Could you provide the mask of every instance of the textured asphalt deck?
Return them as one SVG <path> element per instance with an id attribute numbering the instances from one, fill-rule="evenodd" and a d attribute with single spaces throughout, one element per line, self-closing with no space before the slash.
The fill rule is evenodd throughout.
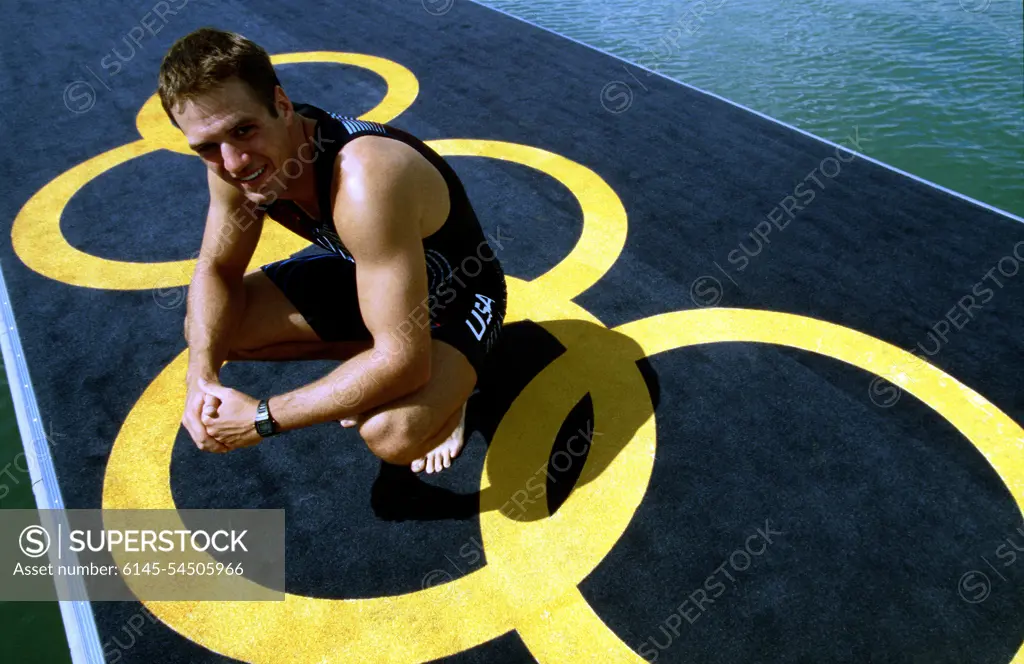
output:
<path id="1" fill-rule="evenodd" d="M 398 625 L 398 609 L 321 625 L 315 639 L 288 621 L 266 625 L 268 641 L 247 646 L 231 632 L 263 629 L 261 608 L 241 610 L 202 634 L 148 619 L 129 646 L 125 625 L 140 604 L 93 604 L 107 659 L 132 662 L 321 661 L 571 662 L 575 661 L 1010 662 L 1021 645 L 1024 614 L 1019 464 L 1024 378 L 1024 224 L 864 159 L 881 130 L 851 126 L 841 149 L 477 4 L 190 2 L 143 37 L 116 75 L 101 63 L 151 8 L 91 0 L 54 11 L 29 4 L 7 19 L 21 46 L 5 48 L 0 83 L 8 98 L 28 101 L 0 109 L 14 146 L 0 158 L 3 215 L 14 227 L 0 254 L 31 375 L 65 502 L 69 508 L 100 508 L 113 481 L 147 483 L 149 475 L 110 471 L 115 443 L 146 390 L 183 350 L 184 291 L 166 283 L 69 285 L 96 275 L 83 261 L 46 274 L 37 267 L 56 244 L 34 240 L 54 226 L 56 192 L 35 209 L 25 206 L 43 187 L 79 163 L 139 139 L 135 116 L 154 90 L 159 60 L 173 39 L 205 24 L 240 31 L 275 54 L 321 51 L 368 54 L 400 64 L 418 79 L 417 99 L 389 122 L 427 140 L 464 139 L 524 145 L 551 153 L 531 166 L 491 157 L 451 156 L 487 231 L 509 238 L 497 252 L 507 275 L 527 283 L 553 270 L 584 237 L 584 210 L 571 190 L 537 168 L 579 164 L 591 177 L 576 194 L 593 196 L 587 253 L 560 277 L 512 288 L 508 335 L 469 410 L 470 442 L 455 468 L 420 485 L 378 477 L 378 464 L 354 433 L 323 424 L 226 457 L 201 455 L 179 429 L 170 459 L 170 489 L 178 508 L 285 508 L 289 593 L 350 601 L 417 593 L 417 618 Z M 156 149 L 83 182 L 59 218 L 62 235 L 76 250 L 111 261 L 149 263 L 188 260 L 199 248 L 207 200 L 198 159 Z M 387 87 L 376 73 L 352 66 L 312 62 L 278 67 L 289 96 L 347 115 L 363 115 L 383 100 Z M 251 394 L 279 393 L 321 376 L 330 363 L 230 363 L 223 382 Z M 907 391 L 864 369 L 893 347 L 914 350 L 927 366 L 903 356 Z M 485 577 L 497 585 L 467 604 L 459 580 Z M 581 428 L 596 442 L 584 456 L 566 453 Z M 374 487 L 409 492 L 409 501 L 370 501 Z M 965 432 L 967 422 L 983 421 L 985 454 Z M 165 391 L 160 407 L 173 420 L 181 402 Z M 147 439 L 120 468 L 145 465 Z M 618 326 L 673 312 L 651 328 Z M 565 472 L 529 460 L 573 460 Z M 487 451 L 504 416 L 511 432 Z M 656 437 L 635 443 L 650 422 L 654 406 Z M 804 327 L 786 313 L 830 324 Z M 557 380 L 540 372 L 562 358 Z"/>

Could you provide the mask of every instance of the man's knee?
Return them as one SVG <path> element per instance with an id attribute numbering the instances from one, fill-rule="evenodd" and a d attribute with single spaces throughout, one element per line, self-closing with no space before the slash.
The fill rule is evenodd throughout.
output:
<path id="1" fill-rule="evenodd" d="M 415 411 L 384 411 L 369 418 L 360 425 L 360 434 L 372 452 L 379 458 L 388 463 L 399 465 L 408 464 L 420 457 L 420 448 L 426 437 L 423 418 L 417 415 Z"/>

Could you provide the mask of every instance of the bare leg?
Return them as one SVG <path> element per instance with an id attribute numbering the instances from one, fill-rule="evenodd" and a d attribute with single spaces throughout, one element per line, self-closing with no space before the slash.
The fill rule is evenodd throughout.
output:
<path id="1" fill-rule="evenodd" d="M 363 351 L 373 346 L 370 342 L 356 342 L 350 341 L 334 342 L 312 341 L 288 341 L 273 344 L 253 350 L 233 350 L 229 352 L 227 360 L 273 361 L 294 360 L 346 360 Z"/>
<path id="2" fill-rule="evenodd" d="M 246 274 L 243 279 L 245 291 L 245 309 L 242 318 L 229 343 L 230 349 L 226 359 L 230 361 L 246 360 L 259 361 L 311 360 L 345 360 L 373 346 L 371 340 L 361 340 L 326 342 L 320 339 L 303 317 L 280 290 L 262 271 L 257 269 Z M 186 319 L 185 331 L 187 337 L 188 323 Z"/>
<path id="3" fill-rule="evenodd" d="M 410 464 L 417 472 L 426 467 L 430 455 L 434 459 L 429 472 L 437 472 L 450 465 L 450 461 L 462 448 L 462 421 L 463 409 L 476 383 L 476 372 L 465 356 L 448 344 L 435 339 L 432 343 L 432 370 L 430 379 L 426 386 L 407 396 L 371 410 L 352 421 L 343 422 L 343 426 L 358 426 L 361 435 L 375 455 L 392 464 Z M 445 450 L 448 457 L 448 464 L 444 464 Z"/>

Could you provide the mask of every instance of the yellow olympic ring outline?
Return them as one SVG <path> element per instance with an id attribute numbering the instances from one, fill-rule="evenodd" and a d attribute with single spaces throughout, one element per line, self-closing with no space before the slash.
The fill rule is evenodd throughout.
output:
<path id="1" fill-rule="evenodd" d="M 158 97 L 155 93 L 144 104 L 136 118 L 136 125 L 142 139 L 120 146 L 90 159 L 66 171 L 39 190 L 19 211 L 12 228 L 12 243 L 15 253 L 31 269 L 54 280 L 76 286 L 112 290 L 138 290 L 189 285 L 197 259 L 151 263 L 109 260 L 90 255 L 71 246 L 60 229 L 61 216 L 73 195 L 101 174 L 127 161 L 163 149 L 195 157 L 178 130 L 174 128 L 164 113 Z M 369 55 L 333 52 L 308 52 L 271 56 L 274 65 L 302 63 L 337 63 L 368 69 L 383 78 L 388 87 L 385 98 L 374 108 L 360 117 L 366 120 L 388 123 L 411 106 L 419 94 L 419 82 L 411 71 L 389 60 Z M 264 229 L 265 238 L 250 262 L 249 269 L 290 256 L 308 245 L 306 241 L 277 224 L 267 224 Z"/>
<path id="2" fill-rule="evenodd" d="M 627 441 L 622 445 L 592 445 L 577 485 L 553 518 L 519 522 L 494 509 L 482 509 L 479 521 L 488 565 L 446 584 L 396 596 L 354 600 L 331 600 L 288 594 L 283 602 L 186 602 L 142 601 L 152 613 L 181 635 L 213 651 L 251 662 L 289 662 L 299 651 L 307 661 L 381 661 L 413 663 L 449 656 L 515 630 L 542 664 L 601 661 L 638 663 L 643 661 L 598 617 L 577 586 L 607 556 L 624 532 L 647 490 L 656 446 L 656 423 L 648 390 L 634 362 L 665 351 L 697 344 L 740 341 L 791 346 L 844 361 L 896 384 L 942 415 L 983 453 L 1024 511 L 1024 430 L 981 395 L 916 356 L 874 337 L 834 324 L 802 316 L 759 310 L 711 309 L 668 312 L 609 329 L 634 344 L 609 344 L 606 334 L 580 333 L 557 322 L 580 321 L 606 327 L 571 299 L 599 281 L 616 260 L 625 243 L 627 215 L 616 193 L 595 172 L 555 154 L 523 145 L 484 140 L 452 139 L 430 142 L 441 155 L 497 158 L 535 168 L 558 180 L 575 195 L 583 211 L 584 230 L 570 254 L 547 273 L 529 282 L 509 277 L 508 321 L 536 319 L 567 348 L 520 393 L 499 425 L 487 453 L 480 491 L 493 506 L 510 497 L 515 487 L 509 480 L 547 461 L 551 443 L 570 409 L 589 392 L 604 440 Z M 193 262 L 145 264 L 110 261 L 70 249 L 59 230 L 60 214 L 73 193 L 105 170 L 159 148 L 181 151 L 157 119 L 151 99 L 138 115 L 138 128 L 144 138 L 76 166 L 41 189 L 23 208 L 12 231 L 18 255 L 35 271 L 72 285 L 120 290 L 156 288 L 188 283 Z M 118 432 L 104 476 L 103 509 L 175 509 L 169 475 L 172 448 L 181 424 L 176 412 L 185 397 L 186 349 L 145 389 Z M 416 97 L 415 77 L 397 64 L 363 55 L 313 53 L 274 57 L 275 63 L 334 61 L 375 69 L 401 94 L 373 110 L 398 115 Z M 289 255 L 301 247 L 282 234 L 265 234 L 251 266 Z M 608 372 L 615 363 L 632 365 L 632 371 Z M 408 640 L 415 633 L 430 633 L 430 639 Z M 501 467 L 503 477 L 490 477 L 491 467 Z M 628 417 L 604 417 L 597 413 L 627 413 Z M 326 634 L 340 635 L 339 643 L 322 637 Z M 1023 647 L 1012 662 L 1024 662 Z"/>

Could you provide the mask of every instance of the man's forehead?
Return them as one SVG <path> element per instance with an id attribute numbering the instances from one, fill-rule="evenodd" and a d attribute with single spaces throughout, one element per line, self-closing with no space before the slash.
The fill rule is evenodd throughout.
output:
<path id="1" fill-rule="evenodd" d="M 187 139 L 192 144 L 197 144 L 204 141 L 211 140 L 217 136 L 228 132 L 239 124 L 256 121 L 257 117 L 249 109 L 231 108 L 225 108 L 217 111 L 209 110 L 202 110 L 190 105 L 186 107 L 185 112 L 179 116 L 179 124 L 182 128 Z"/>
<path id="2" fill-rule="evenodd" d="M 201 110 L 194 107 L 187 108 L 182 117 L 194 131 L 206 134 L 215 134 L 228 130 L 252 114 L 246 110 L 226 108 L 217 111 L 207 110 Z"/>
<path id="3" fill-rule="evenodd" d="M 211 137 L 230 130 L 240 122 L 258 120 L 254 101 L 248 96 L 226 86 L 225 87 L 186 101 L 180 111 L 176 113 L 180 126 L 184 129 L 190 140 Z"/>

